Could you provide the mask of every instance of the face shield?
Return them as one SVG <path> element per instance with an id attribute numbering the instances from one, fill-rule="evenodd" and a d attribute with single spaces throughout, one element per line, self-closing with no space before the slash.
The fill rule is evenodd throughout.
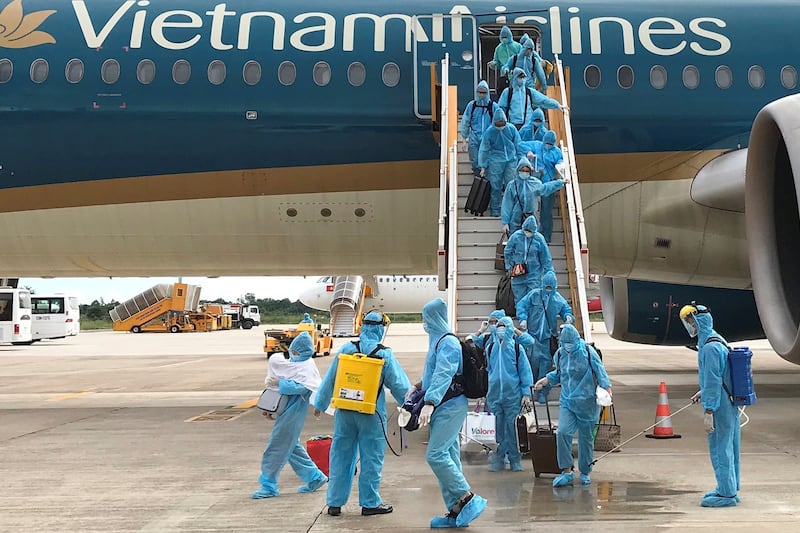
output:
<path id="1" fill-rule="evenodd" d="M 698 331 L 695 319 L 695 315 L 697 312 L 697 308 L 692 305 L 685 305 L 680 311 L 679 316 L 689 336 L 693 338 L 697 336 Z"/>

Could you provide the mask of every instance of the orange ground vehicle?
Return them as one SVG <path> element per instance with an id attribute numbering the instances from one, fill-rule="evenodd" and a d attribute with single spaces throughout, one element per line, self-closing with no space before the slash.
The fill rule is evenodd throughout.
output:
<path id="1" fill-rule="evenodd" d="M 304 331 L 310 334 L 314 344 L 315 356 L 325 356 L 330 355 L 332 348 L 332 339 L 329 329 L 323 329 L 321 324 L 307 323 L 300 322 L 296 329 L 288 330 L 265 330 L 265 335 L 264 352 L 270 354 L 278 352 L 287 352 L 290 344 L 294 338 Z"/>

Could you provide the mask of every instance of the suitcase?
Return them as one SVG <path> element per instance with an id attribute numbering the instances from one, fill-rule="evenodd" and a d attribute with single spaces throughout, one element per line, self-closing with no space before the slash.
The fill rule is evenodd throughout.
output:
<path id="1" fill-rule="evenodd" d="M 547 425 L 543 426 L 539 424 L 538 416 L 536 414 L 536 409 L 533 410 L 534 414 L 535 431 L 528 433 L 529 446 L 534 470 L 535 477 L 538 478 L 542 473 L 553 474 L 560 474 L 561 470 L 558 465 L 557 454 L 556 432 L 552 422 L 548 403 L 546 400 L 545 404 L 547 412 Z"/>
<path id="2" fill-rule="evenodd" d="M 467 198 L 465 206 L 465 212 L 480 216 L 488 209 L 491 193 L 491 185 L 487 179 L 476 175 L 474 179 Z"/>
<path id="3" fill-rule="evenodd" d="M 522 413 L 517 416 L 515 421 L 516 433 L 518 448 L 521 454 L 526 455 L 530 452 L 530 443 L 528 437 L 529 429 L 532 425 L 534 414 L 532 411 L 527 413 Z"/>
<path id="4" fill-rule="evenodd" d="M 307 453 L 320 470 L 327 476 L 329 476 L 329 460 L 332 437 L 328 435 L 324 436 L 317 436 L 310 439 L 306 442 Z"/>

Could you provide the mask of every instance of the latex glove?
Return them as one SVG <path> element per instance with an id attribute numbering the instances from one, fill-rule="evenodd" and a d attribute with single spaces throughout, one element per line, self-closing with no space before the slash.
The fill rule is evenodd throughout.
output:
<path id="1" fill-rule="evenodd" d="M 526 320 L 524 320 L 519 323 L 521 331 L 522 330 L 527 330 L 527 322 Z"/>
<path id="2" fill-rule="evenodd" d="M 434 411 L 434 406 L 427 404 L 422 407 L 419 415 L 418 420 L 420 427 L 427 426 L 430 422 L 431 418 Z"/>
<path id="3" fill-rule="evenodd" d="M 267 379 L 265 383 L 267 387 L 268 388 L 277 388 L 279 385 L 279 378 L 276 376 L 270 375 Z"/>
<path id="4" fill-rule="evenodd" d="M 568 112 L 569 110 L 568 106 L 564 106 L 559 104 L 559 109 L 563 112 Z"/>
<path id="5" fill-rule="evenodd" d="M 714 418 L 713 413 L 704 412 L 704 426 L 706 433 L 713 433 L 715 429 L 714 424 Z"/>
<path id="6" fill-rule="evenodd" d="M 408 401 L 413 394 L 418 390 L 415 386 L 412 386 L 406 393 L 404 399 L 406 401 Z"/>
<path id="7" fill-rule="evenodd" d="M 694 405 L 695 404 L 699 403 L 701 400 L 701 391 L 697 391 L 693 396 L 692 394 L 691 401 Z"/>
<path id="8" fill-rule="evenodd" d="M 464 152 L 468 152 L 468 145 L 467 141 L 462 141 L 460 149 L 460 151 Z"/>
<path id="9" fill-rule="evenodd" d="M 479 331 L 480 334 L 484 334 L 488 329 L 489 325 L 488 321 L 483 321 L 480 326 Z"/>
<path id="10" fill-rule="evenodd" d="M 504 67 L 502 70 L 501 75 L 503 76 L 507 76 L 509 72 L 509 69 Z"/>
<path id="11" fill-rule="evenodd" d="M 568 315 L 566 319 L 566 323 L 569 324 L 573 324 L 574 322 L 574 318 L 572 315 Z"/>
<path id="12" fill-rule="evenodd" d="M 521 411 L 528 412 L 532 410 L 533 408 L 533 404 L 530 396 L 523 396 L 521 400 Z"/>
<path id="13" fill-rule="evenodd" d="M 550 382 L 549 378 L 545 377 L 539 380 L 535 383 L 534 388 L 536 390 L 540 390 L 547 386 Z"/>
<path id="14" fill-rule="evenodd" d="M 485 177 L 486 170 L 485 168 L 481 168 L 480 171 L 480 177 Z"/>
<path id="15" fill-rule="evenodd" d="M 531 151 L 529 151 L 526 155 L 526 157 L 530 160 L 532 160 L 535 156 L 535 154 Z"/>
<path id="16" fill-rule="evenodd" d="M 502 227 L 503 232 L 506 234 L 508 234 L 510 230 L 510 228 L 508 224 L 503 224 Z"/>

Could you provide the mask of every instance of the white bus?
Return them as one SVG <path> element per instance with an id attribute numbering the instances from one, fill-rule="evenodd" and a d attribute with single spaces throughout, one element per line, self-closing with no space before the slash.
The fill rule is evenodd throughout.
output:
<path id="1" fill-rule="evenodd" d="M 27 344 L 32 344 L 31 296 L 29 290 L 4 287 L 0 287 L 0 343 Z"/>
<path id="2" fill-rule="evenodd" d="M 80 330 L 80 313 L 78 297 L 65 294 L 58 293 L 49 295 L 42 295 L 36 294 L 31 296 L 31 303 L 33 319 L 32 330 L 32 339 L 36 341 L 44 339 L 54 339 L 77 335 Z"/>

